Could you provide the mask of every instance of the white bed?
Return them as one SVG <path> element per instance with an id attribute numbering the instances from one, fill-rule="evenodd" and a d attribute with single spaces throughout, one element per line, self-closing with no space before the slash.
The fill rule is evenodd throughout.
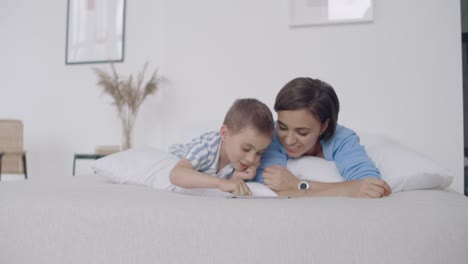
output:
<path id="1" fill-rule="evenodd" d="M 453 175 L 427 158 L 387 138 L 364 135 L 362 141 L 367 151 L 394 192 L 390 197 L 379 199 L 359 199 L 334 197 L 279 199 L 231 199 L 218 196 L 194 196 L 153 189 L 162 182 L 155 180 L 155 172 L 164 171 L 173 160 L 169 159 L 160 160 L 161 153 L 153 149 L 135 149 L 111 155 L 97 161 L 94 167 L 96 175 L 63 176 L 61 181 L 49 182 L 28 181 L 0 183 L 0 264 L 42 263 L 46 264 L 81 263 L 91 264 L 168 263 L 314 263 L 324 264 L 345 263 L 367 264 L 404 263 L 468 264 L 468 198 L 447 188 L 451 184 Z M 288 168 L 301 178 L 329 182 L 342 180 L 333 163 L 315 158 L 303 158 L 288 163 Z M 267 187 L 258 184 L 253 193 L 257 195 L 275 195 Z M 226 195 L 218 192 L 202 193 L 204 195 Z"/>
<path id="2" fill-rule="evenodd" d="M 32 181 L 16 182 L 1 182 L 0 187 L 0 263 L 61 263 L 230 263 L 435 263 L 468 264 L 468 201 L 466 197 L 448 190 L 418 190 L 398 192 L 389 197 L 380 199 L 362 199 L 334 197 L 279 199 L 230 199 L 222 197 L 192 196 L 157 190 L 142 186 L 112 184 L 98 174 L 64 179 L 60 182 L 46 183 Z"/>

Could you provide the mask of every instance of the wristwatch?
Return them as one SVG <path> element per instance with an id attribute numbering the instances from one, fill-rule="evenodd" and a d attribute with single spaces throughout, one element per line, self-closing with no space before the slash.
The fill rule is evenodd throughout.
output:
<path id="1" fill-rule="evenodd" d="M 300 181 L 298 185 L 298 189 L 301 190 L 308 190 L 310 187 L 308 182 L 306 181 Z"/>

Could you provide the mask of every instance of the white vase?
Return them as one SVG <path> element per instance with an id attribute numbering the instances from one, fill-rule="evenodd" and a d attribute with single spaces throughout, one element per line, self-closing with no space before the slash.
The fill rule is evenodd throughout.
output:
<path id="1" fill-rule="evenodd" d="M 125 126 L 123 123 L 122 128 L 122 140 L 121 151 L 123 151 L 129 149 L 133 146 L 133 126 Z"/>

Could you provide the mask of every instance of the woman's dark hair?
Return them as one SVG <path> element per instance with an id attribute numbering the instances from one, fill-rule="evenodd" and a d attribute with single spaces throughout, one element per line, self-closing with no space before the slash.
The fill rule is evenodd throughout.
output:
<path id="1" fill-rule="evenodd" d="M 339 100 L 332 86 L 318 79 L 314 79 L 306 77 L 299 77 L 288 82 L 279 92 L 276 97 L 274 108 L 275 112 L 287 110 L 297 110 L 306 108 L 316 118 L 323 124 L 329 119 L 329 123 L 327 128 L 319 138 L 321 140 L 326 140 L 332 137 L 335 132 L 338 118 L 339 108 Z"/>

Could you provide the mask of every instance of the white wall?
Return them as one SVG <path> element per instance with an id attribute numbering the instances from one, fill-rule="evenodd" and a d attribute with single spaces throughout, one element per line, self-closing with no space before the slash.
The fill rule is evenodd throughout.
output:
<path id="1" fill-rule="evenodd" d="M 221 119 L 233 100 L 240 97 L 257 97 L 272 106 L 277 91 L 289 80 L 298 76 L 308 76 L 325 80 L 334 86 L 341 100 L 340 123 L 360 131 L 376 132 L 394 137 L 452 170 L 457 176 L 453 186 L 461 193 L 463 182 L 463 122 L 459 0 L 412 0 L 375 1 L 374 23 L 294 28 L 288 28 L 288 1 L 206 0 L 192 1 L 188 0 L 156 1 L 127 1 L 127 13 L 125 62 L 117 65 L 119 72 L 136 72 L 148 59 L 153 67 L 158 66 L 171 82 L 159 94 L 144 103 L 136 124 L 135 141 L 137 146 L 146 145 L 164 148 L 176 139 L 184 125 L 195 120 Z M 0 89 L 0 118 L 21 118 L 25 124 L 25 142 L 29 155 L 29 169 L 32 178 L 66 177 L 71 174 L 73 152 L 93 152 L 95 145 L 120 144 L 120 126 L 113 108 L 108 105 L 109 98 L 100 95 L 91 67 L 104 65 L 68 66 L 64 65 L 66 18 L 66 1 L 40 2 L 29 0 L 7 0 L 0 11 L 0 59 L 1 84 Z"/>

